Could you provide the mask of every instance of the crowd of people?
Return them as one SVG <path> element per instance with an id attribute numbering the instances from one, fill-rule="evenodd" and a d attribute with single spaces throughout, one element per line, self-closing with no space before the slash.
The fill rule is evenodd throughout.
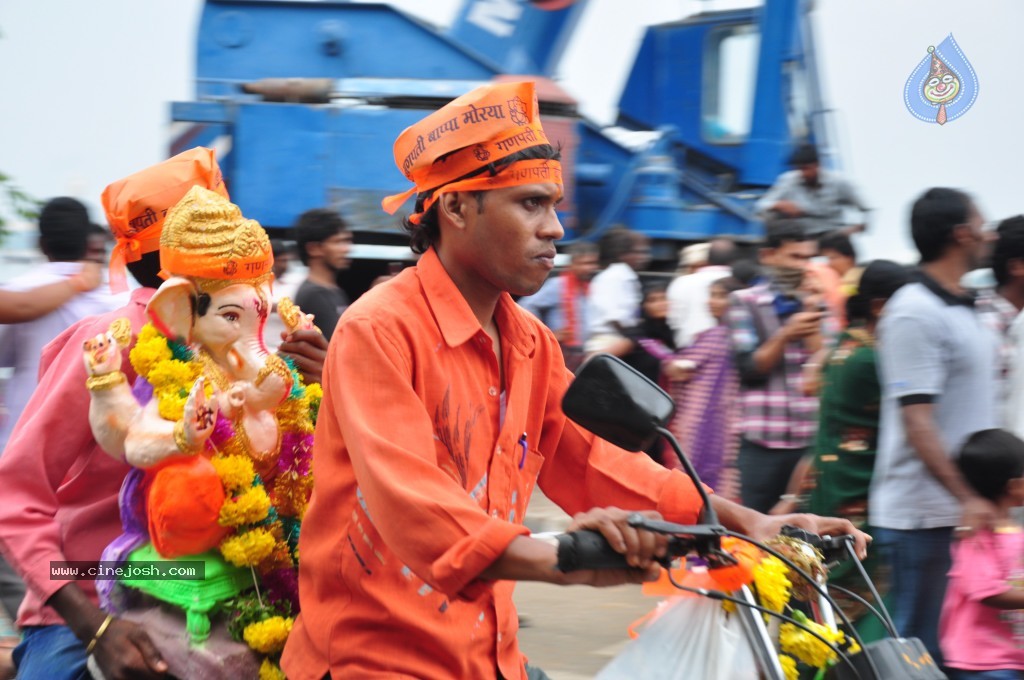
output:
<path id="1" fill-rule="evenodd" d="M 405 130 L 395 143 L 395 163 L 413 186 L 382 204 L 390 213 L 415 196 L 413 211 L 403 221 L 420 261 L 350 303 L 336 279 L 347 266 L 353 235 L 334 211 L 312 210 L 295 224 L 298 256 L 310 271 L 294 298 L 320 327 L 268 337 L 295 376 L 323 386 L 311 451 L 316 480 L 287 558 L 300 561 L 286 636 L 260 677 L 462 677 L 542 680 L 544 671 L 527 665 L 518 648 L 512 582 L 524 580 L 602 586 L 655 578 L 666 540 L 629 525 L 629 511 L 691 524 L 700 515 L 701 497 L 671 455 L 654 445 L 645 457 L 628 454 L 571 423 L 559 406 L 575 369 L 592 353 L 611 352 L 666 388 L 678 406 L 669 426 L 713 493 L 711 503 L 724 525 L 763 540 L 790 523 L 818 533 L 851 534 L 903 635 L 922 638 L 935 659 L 963 677 L 1020 678 L 1024 668 L 1024 550 L 1024 537 L 1012 514 L 1024 501 L 1024 320 L 1024 218 L 1007 219 L 988 232 L 971 197 L 955 189 L 931 188 L 913 203 L 910 228 L 921 265 L 858 261 L 849 229 L 822 228 L 839 217 L 820 203 L 863 205 L 846 181 L 819 169 L 814 150 L 798 149 L 794 167 L 764 199 L 766 238 L 755 254 L 724 237 L 684 248 L 673 278 L 645 275 L 652 253 L 648 238 L 627 228 L 611 229 L 598 244 L 574 242 L 566 270 L 553 274 L 557 243 L 564 234 L 555 209 L 562 194 L 560 155 L 544 136 L 532 83 L 510 82 L 479 87 Z M 116 289 L 129 270 L 139 287 L 108 297 L 85 240 L 95 230 L 82 205 L 56 198 L 38 222 L 51 269 L 0 293 L 0 321 L 21 325 L 0 326 L 0 357 L 17 350 L 23 397 L 9 402 L 1 467 L 0 548 L 13 570 L 0 571 L 4 607 L 21 630 L 13 656 L 20 677 L 88 677 L 88 657 L 108 677 L 164 677 L 171 669 L 158 636 L 128 619 L 89 581 L 52 580 L 50 564 L 67 560 L 96 561 L 131 523 L 134 468 L 112 453 L 91 419 L 90 399 L 126 381 L 137 399 L 154 398 L 149 378 L 135 372 L 88 375 L 81 349 L 119 317 L 127 319 L 126 357 L 149 319 L 161 320 L 162 272 L 192 264 L 164 231 L 166 220 L 197 230 L 195 200 L 216 206 L 236 236 L 248 227 L 228 198 L 211 150 L 198 149 L 108 186 L 102 201 L 115 238 L 110 278 Z M 555 544 L 531 536 L 522 521 L 535 486 L 574 517 L 570 529 L 594 529 L 625 556 L 629 569 L 562 573 Z M 196 328 L 209 322 L 211 297 L 236 284 L 258 286 L 233 268 L 202 260 L 203 274 L 183 283 L 198 291 L 176 311 Z M 204 390 L 197 380 L 181 417 L 161 434 L 173 458 L 214 455 L 193 432 Z M 262 329 L 271 305 L 257 296 L 212 312 L 217 324 L 255 315 Z M 961 281 L 989 253 L 997 287 L 975 295 Z M 284 274 L 288 249 L 267 241 L 267 252 L 250 263 Z M 877 622 L 852 600 L 847 603 L 866 641 L 884 635 Z M 142 195 L 154 220 L 131 221 Z M 444 135 L 434 134 L 455 116 L 467 124 Z M 849 572 L 833 576 L 863 595 Z M 509 155 L 510 141 L 526 139 L 534 143 Z M 12 673 L 10 639 L 0 674 Z"/>
<path id="2" fill-rule="evenodd" d="M 956 189 L 933 188 L 918 197 L 912 206 L 910 232 L 921 258 L 918 267 L 882 260 L 859 262 L 849 234 L 839 230 L 816 235 L 800 220 L 777 217 L 766 223 L 766 237 L 754 260 L 740 257 L 741 249 L 725 238 L 689 246 L 679 253 L 680 268 L 667 287 L 660 276 L 640 282 L 648 248 L 645 238 L 622 229 L 606 236 L 607 268 L 593 276 L 586 305 L 589 325 L 582 345 L 590 352 L 612 352 L 668 390 L 678 406 L 670 427 L 706 483 L 750 508 L 772 514 L 802 511 L 847 517 L 876 537 L 866 565 L 887 601 L 900 634 L 921 638 L 937 661 L 962 672 L 1007 669 L 1015 679 L 1024 669 L 1024 612 L 1020 612 L 1024 588 L 1024 533 L 1009 508 L 1017 506 L 1024 469 L 1020 405 L 1024 395 L 1020 311 L 1024 306 L 1024 219 L 1014 216 L 988 231 L 972 198 Z M 557 279 L 519 303 L 559 331 L 558 298 L 544 296 Z M 868 641 L 885 636 L 884 625 L 855 599 L 841 597 Z M 973 290 L 965 275 L 989 263 L 994 271 L 995 289 Z M 870 600 L 870 593 L 846 564 L 832 578 Z M 672 454 L 649 451 L 666 466 L 679 466 Z M 598 288 L 601 279 L 615 281 L 614 287 Z M 565 352 L 578 356 L 578 341 Z"/>

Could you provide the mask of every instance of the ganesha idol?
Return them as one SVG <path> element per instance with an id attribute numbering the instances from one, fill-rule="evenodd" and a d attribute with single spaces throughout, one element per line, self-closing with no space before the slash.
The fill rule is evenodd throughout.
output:
<path id="1" fill-rule="evenodd" d="M 108 332 L 86 342 L 84 350 L 91 400 L 89 418 L 95 438 L 109 454 L 134 466 L 121 489 L 120 502 L 124 534 L 108 547 L 102 559 L 126 564 L 166 560 L 203 560 L 204 580 L 120 580 L 120 588 L 109 582 L 97 583 L 106 606 L 116 609 L 130 588 L 185 608 L 191 641 L 198 644 L 210 634 L 208 612 L 248 591 L 254 594 L 259 610 L 244 629 L 245 641 L 260 653 L 276 657 L 297 611 L 296 550 L 299 526 L 312 486 L 310 459 L 312 424 L 321 393 L 318 385 L 304 385 L 295 368 L 265 347 L 262 334 L 271 308 L 271 246 L 265 231 L 220 194 L 195 186 L 166 216 L 160 243 L 161 266 L 166 279 L 146 307 L 150 322 L 141 331 L 128 356 L 139 377 L 132 388 L 121 371 L 122 351 L 132 340 L 127 320 L 116 321 Z M 287 329 L 312 328 L 311 318 L 285 299 L 279 309 Z"/>

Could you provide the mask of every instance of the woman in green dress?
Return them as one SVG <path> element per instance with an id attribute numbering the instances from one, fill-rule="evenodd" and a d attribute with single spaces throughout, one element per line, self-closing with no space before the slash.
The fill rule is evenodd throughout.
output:
<path id="1" fill-rule="evenodd" d="M 867 531 L 868 495 L 877 448 L 879 413 L 881 391 L 876 368 L 875 329 L 884 304 L 908 279 L 906 267 L 893 262 L 878 259 L 864 269 L 856 293 L 846 301 L 849 324 L 823 362 L 821 372 L 819 426 L 812 454 L 795 472 L 787 493 L 772 512 L 792 512 L 803 506 L 807 511 L 821 515 L 847 517 L 858 527 Z M 838 592 L 833 592 L 838 602 L 853 621 L 866 642 L 887 636 L 880 621 L 860 604 Z M 829 581 L 851 590 L 870 601 L 871 597 L 854 564 L 848 561 L 831 570 Z M 877 556 L 871 555 L 863 564 L 883 596 L 887 579 Z"/>

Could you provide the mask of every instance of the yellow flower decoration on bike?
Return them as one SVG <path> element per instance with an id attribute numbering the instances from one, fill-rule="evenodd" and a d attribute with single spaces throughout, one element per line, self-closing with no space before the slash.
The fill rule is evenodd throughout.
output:
<path id="1" fill-rule="evenodd" d="M 788 577 L 789 567 L 776 557 L 768 555 L 757 566 L 754 571 L 754 581 L 761 605 L 776 612 L 782 612 L 789 601 L 791 592 L 792 584 Z"/>
<path id="2" fill-rule="evenodd" d="M 798 680 L 799 676 L 799 673 L 796 660 L 792 657 L 787 655 L 779 655 L 779 660 L 783 670 L 786 680 Z"/>
<path id="3" fill-rule="evenodd" d="M 792 655 L 807 665 L 820 668 L 837 660 L 837 654 L 820 640 L 807 632 L 790 623 L 783 623 L 780 628 L 779 638 L 780 648 L 785 652 Z M 841 646 L 845 640 L 845 634 L 840 630 L 834 631 L 824 625 L 805 619 L 801 623 L 820 635 L 834 645 Z"/>

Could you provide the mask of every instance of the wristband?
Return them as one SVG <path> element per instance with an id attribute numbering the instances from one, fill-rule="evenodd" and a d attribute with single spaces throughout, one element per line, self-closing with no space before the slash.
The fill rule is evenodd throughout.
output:
<path id="1" fill-rule="evenodd" d="M 108 614 L 105 619 L 101 624 L 97 631 L 88 645 L 86 649 L 86 654 L 87 656 L 91 655 L 99 641 L 110 625 L 114 618 L 113 614 Z"/>
<path id="2" fill-rule="evenodd" d="M 181 453 L 191 455 L 197 453 L 200 447 L 190 447 L 187 439 L 184 424 L 184 420 L 179 420 L 175 422 L 173 430 L 174 442 Z"/>

